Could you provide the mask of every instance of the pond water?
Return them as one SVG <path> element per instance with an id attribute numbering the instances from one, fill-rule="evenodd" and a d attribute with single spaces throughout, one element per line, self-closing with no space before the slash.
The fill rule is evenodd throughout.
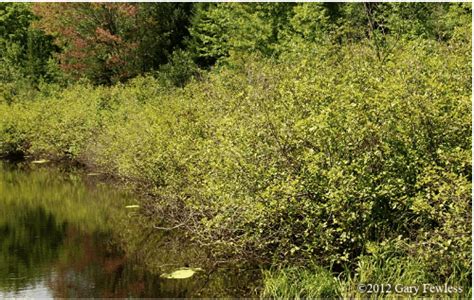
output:
<path id="1" fill-rule="evenodd" d="M 255 296 L 260 273 L 256 270 L 222 266 L 213 262 L 204 250 L 191 244 L 177 232 L 161 232 L 153 228 L 141 208 L 126 206 L 139 205 L 136 197 L 131 193 L 106 183 L 94 174 L 43 165 L 34 165 L 26 163 L 14 164 L 0 162 L 0 298 L 99 298 L 112 297 L 116 298 L 131 297 L 242 297 Z M 160 274 L 175 270 L 181 267 L 198 267 L 204 269 L 189 279 L 161 279 Z"/>

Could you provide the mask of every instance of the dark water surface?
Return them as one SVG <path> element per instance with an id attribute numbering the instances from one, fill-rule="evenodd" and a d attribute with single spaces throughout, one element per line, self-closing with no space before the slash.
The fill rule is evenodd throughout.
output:
<path id="1" fill-rule="evenodd" d="M 101 183 L 97 175 L 42 165 L 20 164 L 13 165 L 0 162 L 0 298 L 19 298 L 142 297 L 226 297 L 253 296 L 257 285 L 259 272 L 231 267 L 218 267 L 201 248 L 192 245 L 177 233 L 157 231 L 143 215 L 141 208 L 129 208 L 125 206 L 139 204 L 134 196 L 110 184 Z M 160 274 L 186 266 L 205 269 L 191 278 L 178 280 L 160 278 Z"/>

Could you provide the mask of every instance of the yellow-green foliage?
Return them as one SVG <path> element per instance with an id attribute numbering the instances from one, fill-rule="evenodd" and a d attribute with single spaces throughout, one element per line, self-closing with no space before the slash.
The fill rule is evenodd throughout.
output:
<path id="1" fill-rule="evenodd" d="M 1 118 L 0 125 L 0 154 L 5 154 L 25 151 L 28 147 L 28 140 L 27 135 L 33 131 L 32 122 L 36 114 L 29 104 L 28 106 L 23 103 L 13 104 L 15 105 L 9 105 L 4 102 L 0 102 L 0 114 Z"/>
<path id="2" fill-rule="evenodd" d="M 214 246 L 214 252 L 245 255 L 261 261 L 314 261 L 320 264 L 344 265 L 354 261 L 362 254 L 370 253 L 369 248 L 394 239 L 403 240 L 403 255 L 420 259 L 426 271 L 442 278 L 470 271 L 471 167 L 471 67 L 470 46 L 462 32 L 447 44 L 420 40 L 397 44 L 381 56 L 371 47 L 362 43 L 343 47 L 302 45 L 274 61 L 251 55 L 232 59 L 227 67 L 214 70 L 204 80 L 192 82 L 182 89 L 163 90 L 154 79 L 140 78 L 124 86 L 101 88 L 79 85 L 52 96 L 40 96 L 32 102 L 20 101 L 11 105 L 0 104 L 1 151 L 19 149 L 33 154 L 44 153 L 61 157 L 66 156 L 95 165 L 107 172 L 144 183 L 156 197 L 159 209 L 168 208 L 177 224 L 186 226 L 198 242 Z"/>

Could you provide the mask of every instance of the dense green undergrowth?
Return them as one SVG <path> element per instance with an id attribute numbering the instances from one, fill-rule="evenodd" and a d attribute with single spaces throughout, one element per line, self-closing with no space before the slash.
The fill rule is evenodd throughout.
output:
<path id="1" fill-rule="evenodd" d="M 461 36 L 446 43 L 420 40 L 397 44 L 381 60 L 373 48 L 363 43 L 337 47 L 307 45 L 286 53 L 276 60 L 251 55 L 231 57 L 227 66 L 218 68 L 183 88 L 165 89 L 153 78 L 137 78 L 125 85 L 98 87 L 79 83 L 64 90 L 49 85 L 34 93 L 20 93 L 12 100 L 0 102 L 0 154 L 5 155 L 19 152 L 37 157 L 72 158 L 99 170 L 139 183 L 157 200 L 154 210 L 158 221 L 165 214 L 169 224 L 160 225 L 186 228 L 196 242 L 211 247 L 216 256 L 242 258 L 283 269 L 267 276 L 266 296 L 296 297 L 357 296 L 356 283 L 390 280 L 406 283 L 450 283 L 471 289 L 471 46 Z M 283 268 L 310 263 L 326 268 L 315 271 Z M 301 283 L 309 289 L 294 287 L 282 293 L 287 282 Z M 339 278 L 339 289 L 332 286 L 335 274 L 345 270 Z M 321 282 L 313 290 L 310 283 Z"/>

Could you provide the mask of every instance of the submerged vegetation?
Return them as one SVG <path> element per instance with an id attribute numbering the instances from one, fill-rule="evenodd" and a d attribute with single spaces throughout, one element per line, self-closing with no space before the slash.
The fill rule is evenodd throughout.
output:
<path id="1" fill-rule="evenodd" d="M 131 181 L 154 199 L 150 212 L 157 221 L 152 226 L 163 229 L 183 228 L 196 243 L 208 248 L 220 259 L 243 259 L 273 271 L 264 271 L 263 297 L 365 297 L 357 288 L 358 283 L 420 285 L 427 283 L 464 288 L 459 297 L 471 297 L 471 133 L 471 7 L 470 3 L 294 4 L 196 4 L 192 7 L 167 4 L 59 4 L 48 10 L 38 3 L 33 10 L 28 4 L 0 4 L 2 21 L 15 10 L 26 14 L 32 23 L 10 35 L 11 27 L 2 26 L 1 47 L 12 50 L 2 54 L 1 76 L 0 105 L 0 154 L 4 156 L 20 154 L 49 160 L 72 159 L 93 169 Z M 46 60 L 32 54 L 31 33 L 44 36 L 52 55 Z M 95 14 L 96 20 L 114 15 L 115 31 L 101 23 L 74 27 L 82 15 Z M 179 36 L 162 35 L 155 42 L 150 32 L 171 30 L 183 18 L 189 21 Z M 35 80 L 28 80 L 29 64 L 42 59 L 43 68 L 38 69 Z M 162 26 L 150 20 L 164 14 L 174 19 Z M 137 27 L 143 30 L 137 37 L 129 35 Z M 154 58 L 147 64 L 147 58 L 158 54 L 167 59 Z M 76 43 L 87 45 L 74 52 Z"/>

